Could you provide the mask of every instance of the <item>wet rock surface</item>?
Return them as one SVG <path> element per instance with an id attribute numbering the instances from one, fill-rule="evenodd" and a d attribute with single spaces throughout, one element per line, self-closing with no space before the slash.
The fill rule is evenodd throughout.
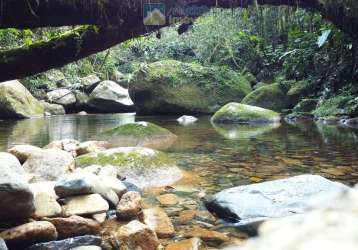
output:
<path id="1" fill-rule="evenodd" d="M 77 247 L 88 246 L 100 246 L 101 244 L 101 238 L 96 236 L 87 235 L 85 236 L 80 236 L 72 238 L 56 241 L 52 241 L 43 243 L 39 243 L 31 246 L 27 249 L 30 250 L 69 250 Z"/>

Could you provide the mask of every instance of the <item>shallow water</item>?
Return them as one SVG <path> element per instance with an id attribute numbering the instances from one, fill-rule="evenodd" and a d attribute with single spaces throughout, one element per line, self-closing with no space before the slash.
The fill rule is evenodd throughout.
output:
<path id="1" fill-rule="evenodd" d="M 114 115 L 90 115 L 86 116 L 70 115 L 19 121 L 0 121 L 0 149 L 4 151 L 15 144 L 28 144 L 43 146 L 54 140 L 69 138 L 85 141 L 105 130 L 120 124 L 136 121 L 150 121 L 167 128 L 178 136 L 176 143 L 168 150 L 178 161 L 179 166 L 190 173 L 191 178 L 185 179 L 186 185 L 193 185 L 200 190 L 204 190 L 209 194 L 229 187 L 307 173 L 318 174 L 352 185 L 358 182 L 358 129 L 353 129 L 337 126 L 325 125 L 312 123 L 295 125 L 283 124 L 279 126 L 237 126 L 213 127 L 209 117 L 201 117 L 197 123 L 186 126 L 179 125 L 176 121 L 176 117 L 136 117 L 132 114 L 116 114 Z"/>

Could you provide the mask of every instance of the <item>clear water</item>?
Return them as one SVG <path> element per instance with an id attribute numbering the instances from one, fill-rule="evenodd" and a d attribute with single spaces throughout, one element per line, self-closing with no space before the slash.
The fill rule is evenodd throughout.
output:
<path id="1" fill-rule="evenodd" d="M 136 117 L 132 114 L 114 114 L 110 115 L 90 115 L 86 116 L 72 115 L 60 116 L 38 119 L 15 121 L 0 121 L 0 148 L 2 152 L 16 144 L 30 144 L 38 146 L 44 146 L 54 140 L 69 138 L 85 141 L 105 130 L 121 124 L 135 121 L 151 121 L 170 130 L 178 136 L 176 143 L 166 151 L 176 158 L 180 167 L 195 176 L 193 185 L 208 193 L 212 193 L 228 187 L 274 179 L 306 173 L 318 174 L 351 185 L 358 183 L 358 129 L 351 129 L 338 126 L 326 125 L 312 123 L 295 125 L 284 124 L 280 126 L 252 127 L 245 126 L 223 127 L 213 127 L 209 117 L 201 117 L 197 123 L 187 126 L 180 125 L 175 121 L 176 117 Z"/>

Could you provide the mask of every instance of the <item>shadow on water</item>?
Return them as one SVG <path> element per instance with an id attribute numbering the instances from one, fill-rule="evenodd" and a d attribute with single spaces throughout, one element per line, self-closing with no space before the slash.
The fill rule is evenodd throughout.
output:
<path id="1" fill-rule="evenodd" d="M 170 130 L 178 136 L 178 140 L 167 151 L 178 160 L 178 164 L 184 169 L 201 178 L 198 188 L 204 189 L 209 193 L 233 186 L 287 177 L 306 173 L 317 174 L 349 184 L 358 183 L 358 129 L 312 123 L 271 125 L 263 126 L 213 126 L 210 122 L 210 118 L 205 116 L 200 118 L 198 122 L 187 126 L 178 125 L 175 117 L 136 117 L 132 114 L 116 114 L 114 115 L 92 115 L 84 116 L 72 115 L 20 121 L 0 121 L 0 144 L 1 150 L 5 150 L 15 144 L 28 144 L 43 146 L 54 140 L 69 138 L 85 141 L 103 131 L 121 124 L 137 121 L 151 121 Z"/>

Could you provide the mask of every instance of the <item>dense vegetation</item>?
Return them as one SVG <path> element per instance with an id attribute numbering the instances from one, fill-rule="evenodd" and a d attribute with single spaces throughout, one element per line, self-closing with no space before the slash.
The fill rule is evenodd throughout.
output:
<path id="1" fill-rule="evenodd" d="M 354 84 L 358 77 L 357 65 L 356 44 L 350 37 L 322 18 L 320 14 L 290 7 L 277 7 L 257 6 L 246 9 L 226 10 L 214 10 L 206 15 L 199 18 L 187 32 L 181 35 L 177 33 L 178 26 L 163 28 L 160 32 L 130 40 L 106 51 L 88 57 L 59 69 L 70 83 L 76 83 L 80 77 L 95 73 L 103 79 L 113 78 L 119 72 L 124 73 L 124 81 L 130 83 L 133 72 L 152 62 L 170 59 L 191 63 L 197 63 L 207 66 L 229 67 L 233 70 L 245 75 L 251 83 L 254 88 L 273 83 L 285 85 L 287 90 L 291 88 L 290 92 L 297 92 L 300 100 L 304 98 L 316 99 L 319 104 L 317 109 L 313 113 L 318 116 L 346 115 L 355 116 L 358 111 L 357 88 Z M 14 29 L 0 30 L 0 48 L 7 48 L 15 46 L 26 46 L 38 40 L 47 40 L 65 30 L 70 30 L 70 27 L 58 29 L 18 30 Z M 62 75 L 56 69 L 51 71 L 24 79 L 26 86 L 34 91 L 45 84 L 54 87 L 54 76 Z M 286 108 L 294 108 L 289 104 Z"/>

